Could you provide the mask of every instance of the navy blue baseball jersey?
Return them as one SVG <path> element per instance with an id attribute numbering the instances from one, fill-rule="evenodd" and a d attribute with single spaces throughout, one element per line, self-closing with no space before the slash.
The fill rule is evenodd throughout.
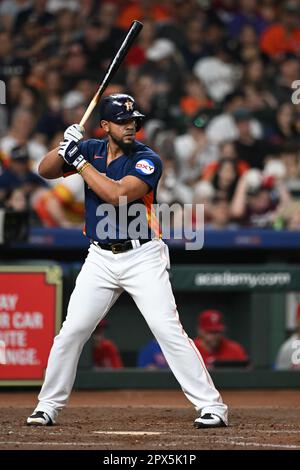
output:
<path id="1" fill-rule="evenodd" d="M 113 160 L 107 165 L 108 140 L 90 139 L 79 143 L 78 146 L 81 153 L 90 164 L 101 173 L 114 180 L 120 180 L 124 177 L 129 175 L 137 177 L 149 186 L 149 191 L 143 198 L 129 203 L 127 205 L 113 206 L 102 199 L 85 184 L 85 228 L 84 232 L 90 239 L 104 243 L 110 243 L 116 240 L 141 239 L 149 239 L 160 236 L 159 225 L 153 210 L 153 204 L 156 204 L 156 197 L 157 187 L 162 171 L 162 163 L 160 157 L 148 147 L 136 140 L 130 155 L 123 155 Z M 65 164 L 63 168 L 64 176 L 76 173 L 74 167 Z"/>

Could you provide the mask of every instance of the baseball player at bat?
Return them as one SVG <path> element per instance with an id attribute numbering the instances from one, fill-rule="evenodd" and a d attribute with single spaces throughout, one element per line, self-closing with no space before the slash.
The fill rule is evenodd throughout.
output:
<path id="1" fill-rule="evenodd" d="M 184 331 L 180 322 L 168 275 L 169 261 L 167 245 L 160 238 L 159 227 L 150 216 L 151 204 L 155 203 L 157 186 L 162 173 L 162 164 L 159 156 L 147 146 L 135 139 L 136 133 L 141 127 L 143 115 L 137 110 L 135 100 L 127 94 L 116 94 L 103 98 L 100 103 L 100 124 L 108 136 L 104 139 L 83 140 L 83 128 L 75 123 L 65 131 L 64 139 L 59 148 L 48 153 L 41 162 L 39 170 L 42 176 L 49 179 L 79 173 L 85 182 L 85 209 L 86 217 L 85 234 L 91 241 L 87 257 L 79 274 L 69 304 L 66 319 L 51 349 L 44 383 L 39 395 L 39 402 L 32 415 L 27 418 L 27 425 L 52 425 L 69 398 L 75 378 L 79 357 L 83 347 L 99 323 L 105 316 L 123 291 L 127 291 L 132 297 L 157 340 L 170 367 L 186 396 L 198 412 L 194 425 L 198 428 L 220 427 L 228 425 L 227 409 L 214 385 L 201 356 L 193 342 Z M 139 219 L 140 224 L 145 225 L 142 237 L 128 236 L 129 223 L 133 220 L 132 211 L 134 203 L 144 208 L 144 218 Z M 117 213 L 126 210 L 129 216 L 120 222 L 111 212 L 110 207 Z"/>

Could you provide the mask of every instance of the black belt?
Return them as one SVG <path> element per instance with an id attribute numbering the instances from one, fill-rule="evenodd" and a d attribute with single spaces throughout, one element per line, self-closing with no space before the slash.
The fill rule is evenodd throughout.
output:
<path id="1" fill-rule="evenodd" d="M 131 250 L 151 241 L 150 239 L 145 239 L 143 240 L 126 240 L 125 242 L 109 243 L 107 244 L 92 240 L 91 241 L 93 244 L 105 250 L 112 251 L 114 254 L 121 253 Z"/>

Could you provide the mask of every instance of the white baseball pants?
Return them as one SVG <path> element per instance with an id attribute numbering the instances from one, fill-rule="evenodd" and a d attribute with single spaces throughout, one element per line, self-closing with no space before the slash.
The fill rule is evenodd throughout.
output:
<path id="1" fill-rule="evenodd" d="M 167 270 L 169 264 L 168 247 L 162 240 L 153 240 L 125 253 L 115 254 L 91 244 L 88 255 L 77 279 L 75 288 L 70 299 L 67 315 L 60 332 L 55 338 L 50 354 L 44 383 L 39 396 L 39 403 L 35 411 L 44 411 L 54 420 L 69 398 L 74 382 L 79 358 L 83 347 L 100 321 L 106 315 L 124 289 L 131 295 L 157 340 L 170 367 L 186 396 L 201 414 L 210 413 L 217 414 L 227 425 L 227 409 L 214 385 L 201 356 L 191 339 L 187 336 L 180 322 Z"/>

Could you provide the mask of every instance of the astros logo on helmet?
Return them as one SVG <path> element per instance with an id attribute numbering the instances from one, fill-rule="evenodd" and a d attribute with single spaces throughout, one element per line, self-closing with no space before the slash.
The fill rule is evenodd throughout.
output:
<path id="1" fill-rule="evenodd" d="M 141 121 L 145 116 L 136 109 L 136 104 L 134 98 L 127 94 L 114 94 L 108 96 L 101 100 L 99 107 L 100 117 L 100 121 L 105 120 L 110 121 L 116 123 L 129 119 L 134 118 L 136 122 L 136 127 L 138 131 L 141 127 Z"/>

